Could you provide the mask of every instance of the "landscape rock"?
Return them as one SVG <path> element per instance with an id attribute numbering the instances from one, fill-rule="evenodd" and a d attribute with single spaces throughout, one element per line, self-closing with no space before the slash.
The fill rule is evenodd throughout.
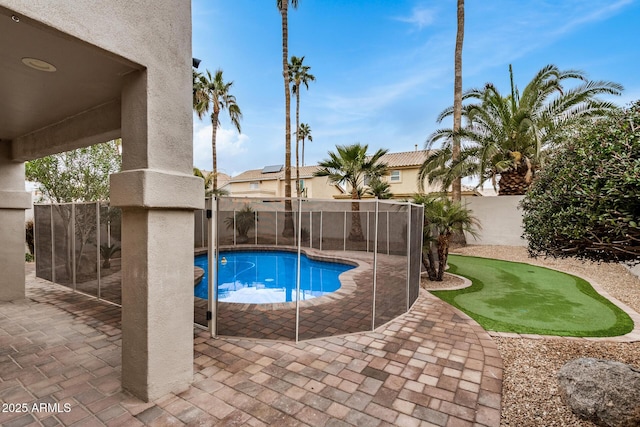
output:
<path id="1" fill-rule="evenodd" d="M 575 414 L 600 426 L 615 427 L 625 427 L 640 426 L 640 370 L 628 365 L 618 362 L 592 358 L 581 358 L 567 362 L 558 372 L 558 379 L 562 398 Z"/>

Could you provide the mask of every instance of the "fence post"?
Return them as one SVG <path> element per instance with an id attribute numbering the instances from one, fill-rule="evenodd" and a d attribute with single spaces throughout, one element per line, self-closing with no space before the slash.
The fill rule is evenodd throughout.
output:
<path id="1" fill-rule="evenodd" d="M 96 268 L 97 276 L 97 298 L 101 300 L 101 266 L 100 262 L 101 258 L 100 255 L 101 255 L 100 251 L 101 243 L 100 245 L 101 239 L 101 232 L 100 209 L 100 202 L 96 202 L 96 240 L 97 252 L 96 256 L 97 264 Z"/>
<path id="2" fill-rule="evenodd" d="M 344 213 L 343 230 L 343 251 L 346 251 L 346 238 L 347 220 L 347 212 L 345 209 Z"/>
<path id="3" fill-rule="evenodd" d="M 233 214 L 233 245 L 236 246 L 237 246 L 236 233 L 236 211 L 234 207 Z"/>
<path id="4" fill-rule="evenodd" d="M 390 255 L 390 232 L 389 215 L 389 211 L 387 211 L 386 214 L 386 231 L 387 251 L 387 255 Z"/>
<path id="5" fill-rule="evenodd" d="M 313 243 L 312 245 L 313 239 L 313 218 L 311 209 L 310 208 L 309 215 L 309 230 L 308 228 L 309 234 L 309 247 L 312 248 L 313 248 Z"/>
<path id="6" fill-rule="evenodd" d="M 201 211 L 200 210 L 201 228 L 201 240 L 200 247 L 204 247 L 208 245 L 205 244 L 207 240 L 207 230 L 205 229 L 205 225 L 206 223 L 208 227 L 208 223 L 209 222 L 205 221 L 206 217 L 206 209 L 207 201 L 211 199 L 206 199 L 205 202 L 205 210 Z"/>
<path id="7" fill-rule="evenodd" d="M 209 331 L 212 337 L 217 337 L 217 305 L 218 301 L 217 286 L 217 268 L 218 232 L 218 212 L 219 206 L 217 197 L 212 197 L 210 200 L 211 218 L 208 219 L 208 231 L 209 233 L 207 247 L 208 251 L 207 253 L 209 270 L 208 283 L 208 294 L 207 305 L 208 311 L 212 313 L 209 323 Z"/>
<path id="8" fill-rule="evenodd" d="M 300 279 L 301 277 L 300 272 L 301 244 L 301 236 L 302 204 L 302 199 L 298 197 L 298 209 L 297 246 L 297 257 L 296 280 L 296 314 L 295 337 L 295 341 L 298 342 L 299 340 L 299 332 L 300 314 L 299 310 L 300 292 Z"/>
<path id="9" fill-rule="evenodd" d="M 367 228 L 366 247 L 366 251 L 368 254 L 369 250 L 369 243 L 370 225 L 370 211 L 367 210 Z"/>
<path id="10" fill-rule="evenodd" d="M 407 256 L 407 275 L 406 298 L 406 311 L 410 310 L 409 309 L 410 294 L 411 264 L 411 253 L 412 221 L 411 223 L 412 215 L 412 207 L 410 202 L 407 202 L 408 211 L 407 216 L 406 240 L 407 244 L 406 250 Z"/>
<path id="11" fill-rule="evenodd" d="M 320 221 L 319 240 L 319 250 L 322 251 L 323 232 L 323 210 L 321 210 L 320 213 Z"/>
<path id="12" fill-rule="evenodd" d="M 55 258 L 56 254 L 55 247 L 55 227 L 53 211 L 53 205 L 50 205 L 50 210 L 51 244 L 51 266 L 52 270 L 51 275 L 51 281 L 56 284 L 56 273 Z"/>
<path id="13" fill-rule="evenodd" d="M 378 228 L 379 206 L 379 202 L 376 198 L 375 207 L 375 220 L 374 243 L 374 250 L 373 257 L 374 255 L 373 264 L 373 287 L 372 310 L 372 326 L 371 331 L 375 330 L 376 301 L 377 281 L 377 269 L 378 235 Z"/>
<path id="14" fill-rule="evenodd" d="M 75 227 L 76 220 L 75 215 L 76 214 L 75 209 L 75 203 L 71 203 L 71 236 L 66 237 L 71 239 L 71 254 L 72 276 L 73 290 L 76 291 L 76 240 L 75 236 L 76 232 Z"/>

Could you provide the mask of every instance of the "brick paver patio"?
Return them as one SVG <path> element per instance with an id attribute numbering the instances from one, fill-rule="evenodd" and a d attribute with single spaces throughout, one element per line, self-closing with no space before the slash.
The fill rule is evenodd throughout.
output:
<path id="1" fill-rule="evenodd" d="M 371 332 L 300 342 L 259 341 L 244 339 L 213 339 L 200 329 L 194 331 L 194 383 L 184 391 L 145 404 L 120 389 L 120 357 L 121 353 L 120 308 L 33 277 L 33 266 L 28 266 L 27 300 L 0 304 L 0 424 L 9 427 L 32 425 L 54 426 L 133 425 L 237 425 L 384 426 L 499 426 L 502 379 L 502 361 L 490 336 L 472 320 L 424 291 L 410 312 Z"/>

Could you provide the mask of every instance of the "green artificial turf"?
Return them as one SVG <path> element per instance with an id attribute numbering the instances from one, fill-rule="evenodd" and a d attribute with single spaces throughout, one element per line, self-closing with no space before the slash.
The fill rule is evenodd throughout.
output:
<path id="1" fill-rule="evenodd" d="M 600 337 L 624 335 L 633 329 L 633 322 L 628 315 L 593 289 L 589 283 L 582 279 L 568 274 L 549 269 L 521 263 L 474 257 L 450 255 L 448 261 L 451 273 L 463 276 L 471 280 L 473 285 L 465 289 L 450 291 L 434 291 L 433 294 L 468 314 L 487 330 L 505 332 L 582 337 Z"/>

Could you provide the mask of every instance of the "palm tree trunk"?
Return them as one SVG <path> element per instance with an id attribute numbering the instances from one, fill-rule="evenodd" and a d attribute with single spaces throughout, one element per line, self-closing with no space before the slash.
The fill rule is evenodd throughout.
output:
<path id="1" fill-rule="evenodd" d="M 444 273 L 446 268 L 448 255 L 449 245 L 449 241 L 452 233 L 448 232 L 438 236 L 438 269 L 437 274 L 436 281 L 442 281 Z"/>
<path id="2" fill-rule="evenodd" d="M 285 191 L 285 213 L 283 235 L 285 237 L 293 237 L 294 233 L 292 205 L 291 200 L 291 142 L 290 109 L 290 91 L 289 82 L 288 59 L 288 4 L 289 0 L 282 0 L 280 9 L 282 20 L 282 53 L 283 73 L 285 97 Z"/>
<path id="3" fill-rule="evenodd" d="M 301 157 L 302 165 L 304 168 L 305 164 L 304 158 L 305 146 L 305 139 L 303 136 L 302 141 L 302 152 Z"/>
<path id="4" fill-rule="evenodd" d="M 462 122 L 462 54 L 464 34 L 464 0 L 457 0 L 457 29 L 454 62 L 455 71 L 454 84 L 454 101 L 453 122 L 454 140 L 452 150 L 452 161 L 455 162 L 459 160 L 461 148 L 460 138 L 456 134 L 461 130 Z M 457 177 L 452 184 L 452 201 L 461 202 L 461 177 Z M 452 238 L 453 242 L 459 245 L 466 245 L 466 240 L 462 230 L 456 230 Z"/>
<path id="5" fill-rule="evenodd" d="M 300 141 L 299 134 L 299 117 L 300 95 L 300 89 L 299 86 L 296 95 L 296 192 L 298 199 L 301 194 L 300 189 L 299 158 L 299 139 Z"/>
<path id="6" fill-rule="evenodd" d="M 498 183 L 499 187 L 498 194 L 499 196 L 508 195 L 525 195 L 531 183 L 526 180 L 527 169 L 522 167 L 515 170 L 500 173 L 500 179 Z"/>
<path id="7" fill-rule="evenodd" d="M 452 153 L 452 161 L 455 162 L 459 160 L 461 147 L 460 139 L 456 134 L 461 130 L 462 112 L 462 53 L 464 33 L 464 0 L 457 0 L 457 29 L 454 64 L 455 69 L 454 86 L 454 100 L 453 123 L 454 139 Z M 455 201 L 461 201 L 461 178 L 457 177 L 452 184 L 452 199 Z"/>
<path id="8" fill-rule="evenodd" d="M 426 250 L 423 247 L 422 254 L 422 262 L 427 272 L 430 281 L 436 281 L 437 276 L 436 275 L 435 262 L 433 254 L 430 245 Z"/>
<path id="9" fill-rule="evenodd" d="M 360 212 L 360 204 L 357 200 L 352 203 L 352 225 L 351 230 L 349 236 L 349 241 L 355 241 L 359 242 L 364 241 L 364 237 L 361 223 Z M 352 195 L 352 199 L 358 199 L 357 187 L 353 185 Z"/>
<path id="10" fill-rule="evenodd" d="M 214 110 L 211 117 L 212 125 L 212 171 L 213 177 L 212 184 L 213 194 L 215 194 L 217 189 L 217 149 L 216 145 L 217 133 L 217 126 L 218 122 L 219 112 Z"/>

